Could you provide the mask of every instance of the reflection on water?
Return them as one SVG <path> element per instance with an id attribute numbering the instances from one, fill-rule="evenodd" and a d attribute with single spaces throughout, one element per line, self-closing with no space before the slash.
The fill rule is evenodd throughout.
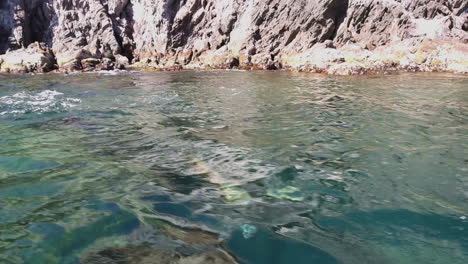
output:
<path id="1" fill-rule="evenodd" d="M 465 263 L 468 259 L 468 154 L 468 79 L 464 76 L 425 74 L 359 77 L 332 77 L 310 74 L 267 72 L 213 72 L 147 73 L 125 73 L 113 76 L 98 74 L 22 76 L 0 76 L 0 263 L 153 263 L 156 258 L 162 263 Z"/>

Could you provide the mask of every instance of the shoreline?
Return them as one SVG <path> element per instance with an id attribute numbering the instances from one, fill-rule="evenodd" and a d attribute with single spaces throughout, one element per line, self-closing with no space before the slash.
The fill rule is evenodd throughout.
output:
<path id="1" fill-rule="evenodd" d="M 414 70 L 395 67 L 389 68 L 382 68 L 378 69 L 374 68 L 360 68 L 361 71 L 355 73 L 335 74 L 331 74 L 325 71 L 320 71 L 313 68 L 298 69 L 294 68 L 266 69 L 256 66 L 249 68 L 232 68 L 198 67 L 185 68 L 183 67 L 145 67 L 129 66 L 123 69 L 96 69 L 76 70 L 70 71 L 57 69 L 45 72 L 24 72 L 20 71 L 6 72 L 0 72 L 0 76 L 23 75 L 47 75 L 58 74 L 67 75 L 84 74 L 88 73 L 93 74 L 109 74 L 116 75 L 122 73 L 140 73 L 163 72 L 214 72 L 218 71 L 247 72 L 282 72 L 297 73 L 312 74 L 326 76 L 358 77 L 407 74 L 449 75 L 468 77 L 468 72 L 457 72 L 433 68 L 430 70 Z M 339 64 L 335 64 L 334 67 L 339 66 Z"/>
<path id="2" fill-rule="evenodd" d="M 346 74 L 331 74 L 324 72 L 310 70 L 306 70 L 290 68 L 285 68 L 272 70 L 255 68 L 251 69 L 239 68 L 180 68 L 176 69 L 172 68 L 135 67 L 130 67 L 123 69 L 119 69 L 101 70 L 97 69 L 93 70 L 82 70 L 68 71 L 54 70 L 46 72 L 0 72 L 0 76 L 27 75 L 48 75 L 59 74 L 64 75 L 87 74 L 106 74 L 113 75 L 129 73 L 160 73 L 164 72 L 168 73 L 187 72 L 215 72 L 219 71 L 226 72 L 277 72 L 296 73 L 311 74 L 334 77 L 347 77 L 363 77 L 388 75 L 411 74 L 446 75 L 459 76 L 468 77 L 468 73 L 464 72 L 457 72 L 440 70 L 424 71 L 414 71 L 402 69 L 392 70 L 375 70 L 365 69 L 366 73 Z"/>
<path id="3" fill-rule="evenodd" d="M 329 75 L 369 75 L 388 74 L 402 72 L 439 72 L 459 74 L 468 74 L 468 43 L 456 41 L 432 41 L 414 43 L 400 42 L 370 50 L 354 44 L 336 47 L 330 42 L 320 43 L 307 50 L 294 53 L 266 54 L 241 53 L 237 54 L 227 49 L 215 50 L 207 50 L 199 52 L 179 50 L 169 54 L 151 54 L 135 55 L 132 60 L 120 54 L 110 54 L 105 57 L 98 58 L 86 50 L 82 49 L 73 52 L 61 53 L 56 54 L 43 43 L 36 42 L 31 44 L 26 48 L 10 51 L 0 56 L 0 73 L 13 74 L 59 72 L 63 73 L 117 70 L 138 71 L 144 72 L 153 71 L 208 70 L 227 70 L 231 69 L 246 70 L 282 70 L 296 72 L 304 72 L 319 73 Z"/>
<path id="4" fill-rule="evenodd" d="M 49 72 L 57 70 L 63 72 L 105 70 L 132 68 L 144 71 L 161 70 L 168 71 L 186 69 L 223 69 L 274 70 L 282 69 L 338 75 L 359 75 L 388 73 L 398 71 L 468 73 L 468 2 L 461 0 L 379 1 L 373 0 L 261 1 L 164 1 L 160 0 L 70 1 L 59 0 L 27 1 L 12 0 L 5 4 L 0 4 L 0 72 L 13 73 Z"/>
<path id="5" fill-rule="evenodd" d="M 171 69 L 149 68 L 128 68 L 130 69 L 117 70 L 119 69 L 109 70 L 76 71 L 66 72 L 57 70 L 46 72 L 10 73 L 0 72 L 0 76 L 17 76 L 56 75 L 56 74 L 65 76 L 69 75 L 92 74 L 117 75 L 121 74 L 142 73 L 168 73 L 191 72 L 266 72 L 270 72 L 309 74 L 317 76 L 332 77 L 353 77 L 360 78 L 380 76 L 391 76 L 407 74 L 418 74 L 432 76 L 438 76 L 440 75 L 458 77 L 468 77 L 468 73 L 463 73 L 447 71 L 410 71 L 404 70 L 384 71 L 368 72 L 364 74 L 329 74 L 321 72 L 303 71 L 295 69 L 263 70 L 265 69 L 225 69 L 221 68 L 203 69 L 176 69 L 178 70 Z"/>

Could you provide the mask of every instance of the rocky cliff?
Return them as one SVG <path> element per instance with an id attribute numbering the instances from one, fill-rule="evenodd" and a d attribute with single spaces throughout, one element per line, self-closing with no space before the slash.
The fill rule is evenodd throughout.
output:
<path id="1" fill-rule="evenodd" d="M 341 74 L 351 74 L 385 70 L 437 70 L 461 72 L 468 72 L 468 1 L 464 0 L 0 0 L 0 55 L 0 71 L 51 71 L 54 67 L 63 70 L 84 70 L 132 67 L 173 68 L 250 68 L 274 69 L 285 68 Z"/>

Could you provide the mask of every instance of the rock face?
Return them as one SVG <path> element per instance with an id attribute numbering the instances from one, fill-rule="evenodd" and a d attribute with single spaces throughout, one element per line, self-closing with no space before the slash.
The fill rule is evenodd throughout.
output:
<path id="1" fill-rule="evenodd" d="M 25 49 L 21 49 L 12 51 L 0 56 L 0 72 L 7 73 L 19 73 L 42 72 L 47 72 L 53 70 L 55 67 L 55 58 L 51 50 L 37 42 L 31 44 Z"/>
<path id="2" fill-rule="evenodd" d="M 389 62 L 390 67 L 424 70 L 438 70 L 467 71 L 468 13 L 468 1 L 464 0 L 238 0 L 223 1 L 213 0 L 9 0 L 0 2 L 0 55 L 6 51 L 26 47 L 31 43 L 40 42 L 53 50 L 58 67 L 69 70 L 80 70 L 97 66 L 101 68 L 122 68 L 132 62 L 134 66 L 162 68 L 260 68 L 267 69 L 290 68 L 328 72 L 330 65 L 357 63 L 363 64 L 355 67 L 383 69 L 387 67 L 376 65 L 374 61 Z M 458 57 L 450 58 L 446 53 L 456 48 Z M 378 50 L 387 50 L 392 47 L 391 55 Z M 97 63 L 91 59 L 111 61 Z M 350 59 L 350 50 L 356 54 Z M 434 63 L 426 58 L 436 58 Z M 419 51 L 425 54 L 414 56 Z"/>
<path id="3" fill-rule="evenodd" d="M 406 39 L 422 40 L 431 39 L 439 40 L 446 39 L 453 39 L 467 41 L 468 13 L 467 15 L 468 2 L 464 0 L 388 0 L 372 1 L 357 0 L 351 1 L 345 21 L 338 31 L 335 38 L 336 42 L 343 44 L 349 42 L 356 42 L 371 48 Z"/>

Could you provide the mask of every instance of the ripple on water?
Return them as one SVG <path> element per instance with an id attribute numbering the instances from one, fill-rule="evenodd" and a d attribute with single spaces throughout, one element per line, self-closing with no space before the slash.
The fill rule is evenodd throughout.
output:
<path id="1" fill-rule="evenodd" d="M 0 154 L 0 170 L 4 170 L 11 173 L 19 173 L 37 171 L 45 170 L 54 168 L 60 166 L 60 163 L 49 161 L 38 160 L 36 159 L 24 157 L 2 156 Z"/>
<path id="2" fill-rule="evenodd" d="M 211 262 L 187 257 L 205 250 L 220 247 L 227 249 L 242 263 L 465 263 L 468 250 L 465 201 L 468 196 L 466 174 L 465 142 L 466 128 L 466 82 L 454 77 L 442 86 L 425 78 L 389 76 L 359 79 L 301 76 L 288 73 L 207 73 L 181 72 L 141 74 L 107 77 L 102 74 L 30 77 L 2 80 L 0 92 L 0 263 L 147 263 L 133 258 L 145 255 L 148 263 L 163 262 L 158 256 L 177 256 L 177 263 L 230 263 L 219 257 Z M 393 82 L 402 85 L 396 90 Z"/>
<path id="3" fill-rule="evenodd" d="M 295 263 L 299 264 L 304 263 L 311 263 L 334 264 L 339 262 L 336 259 L 320 249 L 307 244 L 285 238 L 272 233 L 266 230 L 258 229 L 255 233 L 245 237 L 243 231 L 240 227 L 238 230 L 234 231 L 231 237 L 227 243 L 227 247 L 239 257 L 244 263 L 259 264 L 267 264 L 275 263 L 280 264 Z"/>
<path id="4" fill-rule="evenodd" d="M 78 105 L 82 101 L 79 99 L 65 97 L 63 93 L 52 90 L 44 90 L 40 92 L 19 92 L 9 96 L 0 97 L 0 116 L 17 116 L 17 115 L 33 113 L 38 114 L 58 112 L 62 112 Z"/>

